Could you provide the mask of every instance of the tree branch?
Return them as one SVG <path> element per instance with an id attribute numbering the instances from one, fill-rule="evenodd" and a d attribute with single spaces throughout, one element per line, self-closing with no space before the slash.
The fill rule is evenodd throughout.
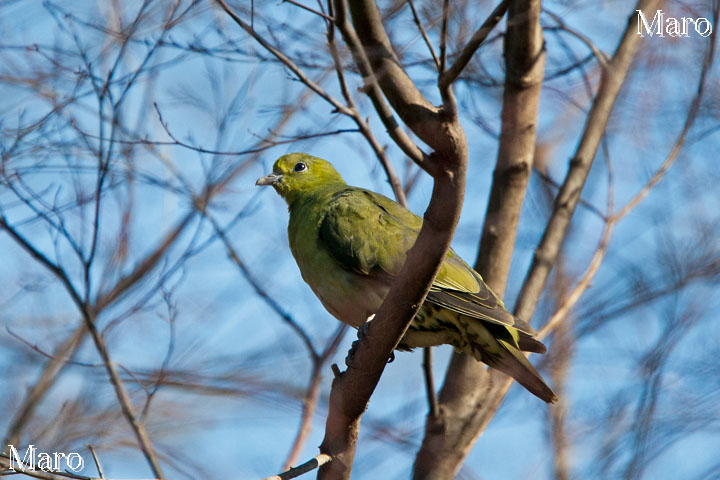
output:
<path id="1" fill-rule="evenodd" d="M 411 159 L 421 166 L 426 161 L 427 156 L 403 130 L 397 122 L 391 109 L 386 103 L 376 75 L 356 31 L 349 22 L 346 15 L 347 9 L 346 0 L 333 0 L 336 25 L 340 31 L 353 56 L 355 62 L 365 82 L 364 91 L 370 98 L 380 119 L 390 136 L 399 148 Z"/>
<path id="2" fill-rule="evenodd" d="M 475 267 L 495 293 L 502 298 L 509 271 L 519 218 L 529 179 L 535 151 L 535 130 L 545 59 L 542 32 L 540 25 L 540 0 L 530 2 L 510 1 L 508 16 L 508 30 L 505 44 L 506 76 L 501 124 L 500 146 L 477 259 Z M 450 478 L 454 476 L 480 431 L 473 420 L 484 405 L 484 395 L 492 386 L 492 376 L 483 365 L 470 356 L 454 353 L 448 368 L 445 381 L 439 396 L 439 416 L 427 416 L 425 437 L 416 458 L 413 478 Z M 485 24 L 495 25 L 505 7 L 501 4 L 478 31 L 486 35 Z M 472 52 L 466 53 L 468 61 Z"/>
<path id="3" fill-rule="evenodd" d="M 529 319 L 534 311 L 559 252 L 597 150 L 615 102 L 628 72 L 638 44 L 641 37 L 637 33 L 637 10 L 649 11 L 655 8 L 659 0 L 639 0 L 628 21 L 628 25 L 612 58 L 604 69 L 599 89 L 587 118 L 581 139 L 574 156 L 571 161 L 566 177 L 555 201 L 555 208 L 533 257 L 532 263 L 522 288 L 515 311 L 520 318 Z"/>
<path id="4" fill-rule="evenodd" d="M 474 34 L 456 58 L 452 66 L 439 75 L 438 85 L 441 91 L 447 89 L 458 78 L 469 62 L 474 54 L 505 14 L 508 4 L 508 0 L 503 0 L 493 11 L 481 26 Z"/>
<path id="5" fill-rule="evenodd" d="M 462 128 L 454 115 L 443 115 L 425 99 L 399 65 L 391 48 L 375 2 L 355 1 L 350 4 L 355 29 L 367 55 L 372 72 L 390 103 L 406 124 L 436 151 L 419 164 L 434 178 L 433 192 L 418 238 L 409 252 L 405 263 L 374 319 L 367 327 L 366 335 L 358 342 L 347 371 L 336 376 L 331 390 L 325 436 L 320 448 L 321 452 L 330 455 L 333 460 L 321 468 L 318 479 L 349 479 L 353 463 L 360 419 L 385 367 L 392 350 L 396 347 L 425 298 L 448 248 L 458 221 L 464 195 L 467 155 L 467 145 Z M 335 18 L 341 22 L 342 1 L 335 2 Z M 348 29 L 345 23 L 338 26 L 345 35 Z"/>
<path id="6" fill-rule="evenodd" d="M 437 152 L 451 152 L 454 146 L 448 142 L 450 137 L 442 132 L 438 132 L 437 127 L 442 119 L 438 108 L 434 106 L 425 98 L 405 72 L 395 54 L 382 24 L 382 18 L 374 0 L 356 0 L 348 3 L 355 30 L 367 56 L 375 77 L 387 100 L 403 121 L 419 138 Z"/>

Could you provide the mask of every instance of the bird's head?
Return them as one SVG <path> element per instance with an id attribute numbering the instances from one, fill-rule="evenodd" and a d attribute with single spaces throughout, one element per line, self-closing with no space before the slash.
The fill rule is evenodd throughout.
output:
<path id="1" fill-rule="evenodd" d="M 311 193 L 327 186 L 340 184 L 345 185 L 344 181 L 340 175 L 328 161 L 302 153 L 291 153 L 278 158 L 273 166 L 273 173 L 260 178 L 255 183 L 259 186 L 273 186 L 278 193 L 290 203 L 295 198 L 304 194 Z"/>

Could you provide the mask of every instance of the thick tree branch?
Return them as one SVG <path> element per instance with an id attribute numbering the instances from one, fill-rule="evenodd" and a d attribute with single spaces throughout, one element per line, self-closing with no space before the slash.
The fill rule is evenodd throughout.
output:
<path id="1" fill-rule="evenodd" d="M 545 63 L 544 45 L 540 23 L 540 0 L 530 2 L 510 1 L 505 49 L 506 67 L 507 72 L 504 92 L 499 151 L 476 267 L 490 287 L 499 295 L 503 295 L 514 248 L 517 226 L 532 166 L 535 149 L 535 128 Z M 492 378 L 484 366 L 469 356 L 455 353 L 452 358 L 440 396 L 439 415 L 429 415 L 427 419 L 426 434 L 415 462 L 415 478 L 450 478 L 455 475 L 480 430 L 471 422 L 484 403 L 484 394 L 492 385 Z M 473 37 L 475 39 L 487 34 L 486 25 L 495 25 L 505 10 L 502 3 Z M 467 47 L 464 51 L 467 58 L 456 62 L 458 72 L 475 50 Z"/>
<path id="2" fill-rule="evenodd" d="M 449 247 L 459 217 L 464 195 L 467 155 L 467 145 L 462 128 L 454 115 L 443 115 L 425 99 L 399 65 L 392 51 L 375 2 L 357 1 L 350 4 L 355 29 L 363 48 L 355 47 L 357 59 L 365 63 L 360 51 L 366 52 L 373 75 L 389 102 L 407 125 L 424 141 L 436 151 L 419 163 L 434 179 L 433 193 L 417 241 L 408 253 L 407 260 L 372 322 L 368 325 L 366 335 L 357 344 L 352 361 L 347 371 L 336 376 L 331 390 L 325 436 L 320 448 L 321 453 L 330 455 L 333 460 L 321 468 L 318 479 L 349 479 L 353 463 L 360 419 L 383 372 L 389 356 L 400 340 L 423 302 L 438 270 L 440 262 Z M 336 2 L 334 15 L 344 36 L 352 31 L 342 17 L 343 2 Z"/>
<path id="3" fill-rule="evenodd" d="M 346 15 L 347 9 L 346 0 L 333 0 L 336 26 L 341 33 L 353 56 L 355 62 L 365 82 L 364 90 L 372 102 L 375 109 L 388 134 L 402 151 L 411 159 L 421 166 L 426 160 L 427 156 L 403 130 L 396 120 L 392 110 L 386 103 L 376 76 L 356 31 L 348 20 Z"/>
<path id="4" fill-rule="evenodd" d="M 701 71 L 696 94 L 691 103 L 682 129 L 674 143 L 670 152 L 660 167 L 647 182 L 617 213 L 613 212 L 611 206 L 608 210 L 608 215 L 599 244 L 584 275 L 564 301 L 556 310 L 553 315 L 538 333 L 540 339 L 544 338 L 562 323 L 583 294 L 588 288 L 603 261 L 608 250 L 614 227 L 638 205 L 649 193 L 655 185 L 663 179 L 676 160 L 686 141 L 688 133 L 694 124 L 699 111 L 705 90 L 707 75 L 713 65 L 715 45 L 715 31 L 710 36 Z M 713 25 L 718 21 L 718 10 L 716 7 Z M 608 192 L 609 201 L 612 205 L 612 192 Z"/>
<path id="5" fill-rule="evenodd" d="M 626 29 L 614 56 L 603 73 L 599 90 L 587 119 L 583 135 L 565 181 L 555 201 L 555 209 L 534 259 L 514 313 L 525 320 L 531 317 L 564 238 L 573 212 L 576 207 L 592 161 L 603 134 L 612 108 L 626 76 L 640 38 L 637 34 L 637 15 L 633 9 Z M 512 381 L 497 372 L 481 372 L 469 363 L 456 356 L 452 360 L 443 390 L 440 397 L 441 405 L 447 400 L 446 410 L 455 414 L 463 408 L 469 414 L 455 419 L 450 425 L 462 424 L 454 443 L 444 449 L 448 457 L 440 457 L 441 466 L 433 469 L 436 474 L 452 476 L 469 450 L 469 447 L 488 424 L 495 414 Z M 477 265 L 493 288 L 498 288 L 495 284 L 496 270 L 487 271 L 481 256 Z M 657 5 L 657 0 L 640 0 L 635 8 L 650 11 Z M 428 429 L 437 432 L 440 427 L 447 428 L 447 423 L 437 422 L 433 425 L 429 422 Z M 416 478 L 433 478 L 432 474 L 420 476 L 416 467 Z M 480 381 L 480 387 L 474 389 L 466 387 Z M 422 451 L 430 451 L 424 441 Z M 486 258 L 487 253 L 481 249 L 481 255 Z M 472 405 L 468 411 L 468 404 Z"/>
<path id="6" fill-rule="evenodd" d="M 366 336 L 358 343 L 351 366 L 334 380 L 330 398 L 330 409 L 326 425 L 326 435 L 320 448 L 322 453 L 332 456 L 334 460 L 320 469 L 319 479 L 348 478 L 352 467 L 360 419 L 387 363 L 388 358 L 422 304 L 438 270 L 440 261 L 449 247 L 459 215 L 464 193 L 465 162 L 457 163 L 457 159 L 439 159 L 435 157 L 432 171 L 445 172 L 435 177 L 433 193 L 418 239 L 410 251 L 400 274 L 395 280 L 387 297 L 369 325 Z M 466 159 L 466 151 L 460 151 L 457 156 L 462 160 Z"/>
<path id="7" fill-rule="evenodd" d="M 532 316 L 561 247 L 598 147 L 603 136 L 612 109 L 628 72 L 638 44 L 641 37 L 637 33 L 638 16 L 636 10 L 652 12 L 658 4 L 658 0 L 639 0 L 629 17 L 628 24 L 614 55 L 603 71 L 601 82 L 586 121 L 582 136 L 574 156 L 571 161 L 566 177 L 555 201 L 555 208 L 538 247 L 535 251 L 530 269 L 524 283 L 515 309 L 518 316 L 527 320 Z"/>
<path id="8" fill-rule="evenodd" d="M 379 10 L 374 0 L 357 0 L 348 3 L 355 30 L 367 56 L 376 79 L 386 98 L 405 124 L 424 142 L 437 152 L 451 152 L 454 148 L 450 140 L 453 135 L 447 135 L 436 128 L 442 119 L 440 110 L 429 102 L 416 87 L 401 66 L 385 32 Z"/>
<path id="9" fill-rule="evenodd" d="M 386 153 L 386 149 L 380 144 L 374 135 L 367 121 L 363 119 L 347 86 L 343 69 L 342 60 L 335 41 L 335 22 L 329 22 L 327 32 L 327 41 L 343 96 L 353 114 L 352 118 L 375 153 L 387 176 L 396 198 L 399 203 L 406 207 L 406 198 L 402 183 L 396 173 Z M 419 155 L 420 160 L 424 155 L 402 131 L 392 117 L 392 113 L 382 99 L 376 83 L 371 83 L 367 86 L 370 90 L 369 94 L 379 114 L 384 107 L 389 113 L 390 117 L 380 114 L 381 118 L 389 133 L 392 138 L 403 137 L 396 140 L 397 145 L 403 144 L 408 149 L 409 153 Z M 352 32 L 352 28 L 346 18 L 344 5 L 340 2 L 339 6 L 340 17 L 337 21 L 342 27 L 347 39 Z M 332 0 L 328 0 L 329 9 L 331 13 L 335 11 Z M 360 67 L 361 73 L 365 70 Z M 378 100 L 381 105 L 376 105 Z"/>

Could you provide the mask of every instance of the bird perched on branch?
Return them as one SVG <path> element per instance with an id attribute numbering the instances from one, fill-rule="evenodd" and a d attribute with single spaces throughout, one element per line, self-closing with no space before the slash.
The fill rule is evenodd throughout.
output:
<path id="1" fill-rule="evenodd" d="M 303 278 L 331 314 L 344 323 L 359 328 L 378 310 L 405 261 L 407 253 L 417 239 L 423 220 L 387 197 L 365 189 L 349 186 L 329 162 L 303 153 L 293 153 L 281 157 L 275 162 L 272 173 L 257 180 L 256 185 L 273 187 L 287 202 L 290 214 L 288 230 L 290 247 Z M 512 377 L 532 393 L 546 402 L 554 402 L 556 397 L 521 351 L 545 353 L 546 347 L 533 337 L 536 333 L 528 323 L 513 316 L 477 273 L 451 249 L 447 253 L 428 295 L 397 348 L 402 350 L 447 344 Z"/>

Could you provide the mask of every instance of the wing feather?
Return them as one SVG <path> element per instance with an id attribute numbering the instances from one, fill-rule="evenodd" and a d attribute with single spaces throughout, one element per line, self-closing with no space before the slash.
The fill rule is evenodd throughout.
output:
<path id="1" fill-rule="evenodd" d="M 388 283 L 400 272 L 408 251 L 414 243 L 422 225 L 422 219 L 388 198 L 370 191 L 354 187 L 349 187 L 334 195 L 328 204 L 319 232 L 321 242 L 343 267 L 359 274 L 388 279 Z M 485 284 L 480 275 L 468 265 L 451 249 L 448 253 L 427 297 L 427 302 L 470 317 L 504 326 L 512 327 L 529 335 L 537 333 L 525 322 L 516 318 L 505 309 L 503 303 Z"/>

